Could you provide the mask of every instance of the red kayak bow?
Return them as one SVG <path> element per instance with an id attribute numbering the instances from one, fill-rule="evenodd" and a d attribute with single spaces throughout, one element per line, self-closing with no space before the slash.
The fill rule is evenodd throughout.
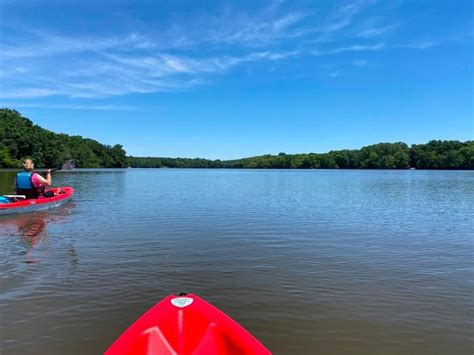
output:
<path id="1" fill-rule="evenodd" d="M 238 354 L 243 355 L 272 354 L 257 339 L 235 321 L 218 309 L 197 296 L 192 294 L 186 295 L 177 296 L 173 295 L 168 296 L 154 306 L 136 321 L 105 351 L 105 355 L 158 355 L 166 355 L 177 354 L 182 355 L 193 354 L 197 355 Z"/>

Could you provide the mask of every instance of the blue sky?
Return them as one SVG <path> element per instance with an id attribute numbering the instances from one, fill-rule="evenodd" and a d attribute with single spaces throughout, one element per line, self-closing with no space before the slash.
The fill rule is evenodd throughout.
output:
<path id="1" fill-rule="evenodd" d="M 121 143 L 129 155 L 199 157 L 227 159 L 271 153 L 325 152 L 332 149 L 353 148 L 380 142 L 423 143 L 431 139 L 474 139 L 473 117 L 474 53 L 473 6 L 470 0 L 442 1 L 438 0 L 410 1 L 395 0 L 305 1 L 103 1 L 0 0 L 0 106 L 14 108 L 43 127 L 54 131 L 85 136 L 110 144 Z"/>

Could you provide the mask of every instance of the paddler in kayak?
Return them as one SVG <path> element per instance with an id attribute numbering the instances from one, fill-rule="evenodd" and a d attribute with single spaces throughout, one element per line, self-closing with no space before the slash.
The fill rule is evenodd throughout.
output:
<path id="1" fill-rule="evenodd" d="M 24 172 L 19 172 L 16 176 L 16 195 L 25 195 L 27 199 L 35 199 L 46 193 L 44 191 L 46 187 L 50 187 L 52 183 L 51 176 L 51 169 L 47 169 L 46 178 L 42 177 L 40 174 L 33 171 L 34 167 L 34 163 L 32 159 L 26 158 L 23 162 Z"/>

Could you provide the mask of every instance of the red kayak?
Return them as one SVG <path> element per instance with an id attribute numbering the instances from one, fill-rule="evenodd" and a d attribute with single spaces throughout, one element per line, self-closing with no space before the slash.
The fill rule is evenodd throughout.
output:
<path id="1" fill-rule="evenodd" d="M 66 203 L 70 201 L 74 193 L 74 189 L 71 187 L 60 187 L 47 190 L 53 192 L 55 196 L 49 197 L 40 197 L 36 199 L 25 199 L 13 202 L 5 203 L 0 203 L 0 215 L 33 212 L 41 210 L 45 210 L 57 207 Z"/>
<path id="2" fill-rule="evenodd" d="M 271 354 L 260 342 L 241 326 L 221 311 L 197 296 L 192 294 L 187 295 L 181 294 L 180 296 L 170 295 L 165 298 L 154 306 L 136 321 L 105 351 L 104 355 L 169 355 L 174 354 L 185 355 L 189 354 L 200 355 L 234 354 L 238 355 Z"/>

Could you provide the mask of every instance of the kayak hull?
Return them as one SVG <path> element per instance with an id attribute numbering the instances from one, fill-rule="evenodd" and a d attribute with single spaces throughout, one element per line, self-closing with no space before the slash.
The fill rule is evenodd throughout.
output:
<path id="1" fill-rule="evenodd" d="M 4 215 L 19 214 L 28 213 L 47 210 L 55 208 L 65 204 L 71 200 L 74 194 L 74 189 L 71 187 L 59 187 L 48 190 L 54 192 L 55 196 L 51 197 L 41 197 L 37 199 L 28 199 L 17 202 L 5 203 L 0 203 L 0 216 Z"/>
<path id="2" fill-rule="evenodd" d="M 197 296 L 192 294 L 183 296 L 170 295 L 155 305 L 134 323 L 105 351 L 105 355 L 129 355 L 176 354 L 185 355 L 189 354 L 200 355 L 228 354 L 243 355 L 272 354 L 257 339 L 235 321 L 218 309 Z"/>

